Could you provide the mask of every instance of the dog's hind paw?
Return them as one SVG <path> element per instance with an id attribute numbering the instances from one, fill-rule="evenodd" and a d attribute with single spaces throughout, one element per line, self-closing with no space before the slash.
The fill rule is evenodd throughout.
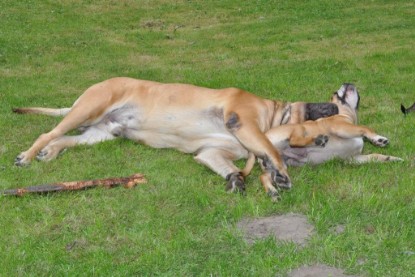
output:
<path id="1" fill-rule="evenodd" d="M 315 139 L 314 141 L 316 145 L 321 147 L 325 147 L 328 141 L 329 141 L 329 137 L 326 135 L 318 135 Z"/>
<path id="2" fill-rule="evenodd" d="M 25 153 L 22 153 L 18 155 L 15 159 L 14 164 L 17 166 L 25 166 L 30 164 L 30 160 L 26 158 L 26 157 Z"/>
<path id="3" fill-rule="evenodd" d="M 55 159 L 59 154 L 63 153 L 66 149 L 62 149 L 55 147 L 51 146 L 47 146 L 38 153 L 36 157 L 37 160 L 46 162 Z"/>
<path id="4" fill-rule="evenodd" d="M 377 135 L 378 136 L 376 136 L 371 140 L 373 144 L 380 147 L 384 147 L 389 144 L 389 140 L 385 137 Z"/>
<path id="5" fill-rule="evenodd" d="M 391 156 L 387 156 L 386 160 L 384 161 L 396 162 L 400 162 L 404 161 L 404 159 L 397 157 Z"/>

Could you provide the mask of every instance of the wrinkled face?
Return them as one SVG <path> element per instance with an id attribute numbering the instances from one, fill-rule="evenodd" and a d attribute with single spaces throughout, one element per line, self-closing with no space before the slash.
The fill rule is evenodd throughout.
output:
<path id="1" fill-rule="evenodd" d="M 344 83 L 337 92 L 335 92 L 332 98 L 332 102 L 335 103 L 350 106 L 352 109 L 357 110 L 359 106 L 360 98 L 359 94 L 356 88 L 353 84 L 348 83 Z"/>

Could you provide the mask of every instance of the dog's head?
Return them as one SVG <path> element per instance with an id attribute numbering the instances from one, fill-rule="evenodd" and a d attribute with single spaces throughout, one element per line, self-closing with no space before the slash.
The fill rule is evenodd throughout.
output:
<path id="1" fill-rule="evenodd" d="M 331 102 L 337 104 L 339 107 L 343 105 L 347 105 L 348 106 L 352 109 L 356 111 L 357 110 L 359 106 L 360 98 L 358 91 L 354 85 L 349 83 L 344 83 L 337 92 L 334 93 Z"/>
<path id="2" fill-rule="evenodd" d="M 339 114 L 342 115 L 348 116 L 353 123 L 356 124 L 358 120 L 357 115 L 357 111 L 359 106 L 360 98 L 359 94 L 355 86 L 349 83 L 346 83 L 341 86 L 339 90 L 332 95 L 331 102 L 336 104 L 339 110 Z"/>

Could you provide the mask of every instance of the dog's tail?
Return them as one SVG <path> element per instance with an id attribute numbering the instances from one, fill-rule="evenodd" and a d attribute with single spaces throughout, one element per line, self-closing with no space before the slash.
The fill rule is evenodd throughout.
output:
<path id="1" fill-rule="evenodd" d="M 64 116 L 70 112 L 71 108 L 62 108 L 58 109 L 50 108 L 30 107 L 28 108 L 15 108 L 12 110 L 14 113 L 23 114 L 42 114 L 52 116 Z"/>
<path id="2" fill-rule="evenodd" d="M 251 152 L 249 152 L 249 154 L 245 167 L 241 172 L 244 177 L 248 176 L 250 173 L 255 163 L 255 155 Z"/>

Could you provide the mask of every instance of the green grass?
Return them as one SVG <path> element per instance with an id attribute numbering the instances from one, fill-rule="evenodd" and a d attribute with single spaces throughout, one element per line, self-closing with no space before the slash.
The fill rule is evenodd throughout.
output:
<path id="1" fill-rule="evenodd" d="M 323 263 L 345 269 L 347 273 L 369 276 L 415 276 L 415 253 L 414 115 L 403 117 L 399 109 L 400 102 L 410 106 L 415 100 L 414 86 L 415 4 L 411 1 L 183 1 L 79 1 L 7 1 L 0 2 L 0 189 L 63 181 L 131 175 L 137 171 L 146 174 L 149 182 L 134 189 L 104 189 L 18 198 L 0 196 L 0 276 L 126 276 L 139 275 L 188 276 L 279 276 L 304 264 Z M 90 147 L 75 147 L 50 163 L 33 162 L 30 167 L 18 168 L 13 165 L 15 155 L 29 147 L 38 135 L 51 129 L 60 119 L 41 116 L 21 116 L 10 113 L 13 107 L 28 106 L 67 107 L 90 85 L 113 76 L 127 76 L 166 82 L 182 82 L 215 88 L 233 86 L 245 89 L 263 97 L 293 101 L 324 101 L 344 82 L 354 82 L 361 92 L 360 122 L 374 128 L 392 140 L 385 150 L 366 144 L 365 153 L 376 152 L 402 157 L 406 162 L 395 164 L 370 164 L 358 166 L 336 160 L 317 167 L 289 168 L 294 187 L 279 203 L 272 203 L 260 187 L 257 168 L 247 181 L 248 196 L 230 195 L 224 192 L 225 181 L 194 161 L 192 157 L 173 150 L 153 149 L 124 140 L 111 141 Z M 252 245 L 245 243 L 235 225 L 241 218 L 279 214 L 289 212 L 303 212 L 316 227 L 316 233 L 305 249 L 268 239 Z M 346 231 L 338 235 L 329 230 L 341 223 Z"/>

